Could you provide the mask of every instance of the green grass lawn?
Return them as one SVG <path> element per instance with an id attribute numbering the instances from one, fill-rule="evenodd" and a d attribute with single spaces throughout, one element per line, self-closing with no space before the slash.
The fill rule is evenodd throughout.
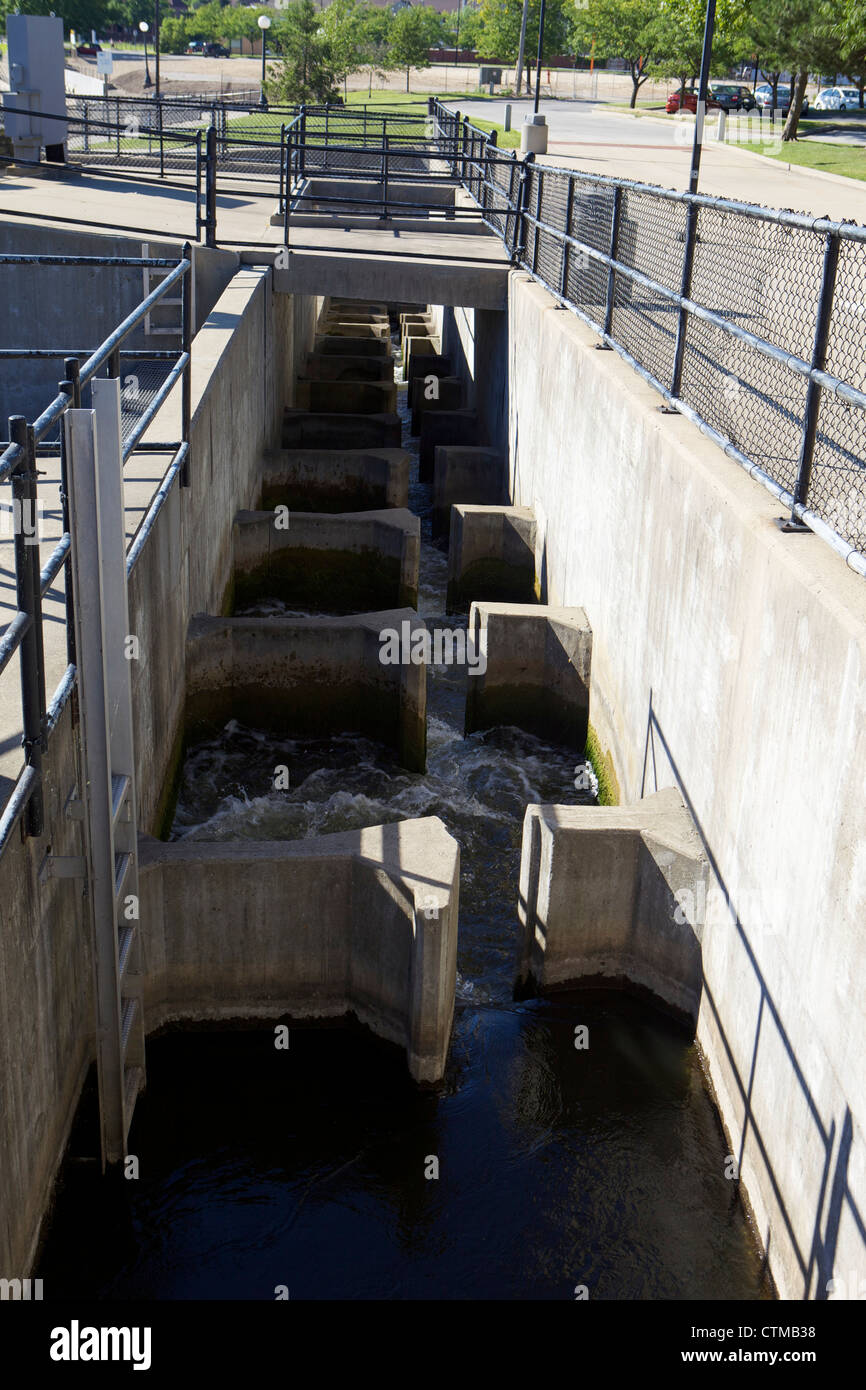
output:
<path id="1" fill-rule="evenodd" d="M 756 143 L 745 143 L 741 147 L 787 164 L 861 180 L 866 179 L 866 148 L 852 145 L 840 145 L 804 140 L 786 142 L 778 148 Z M 729 148 L 738 148 L 734 144 Z"/>

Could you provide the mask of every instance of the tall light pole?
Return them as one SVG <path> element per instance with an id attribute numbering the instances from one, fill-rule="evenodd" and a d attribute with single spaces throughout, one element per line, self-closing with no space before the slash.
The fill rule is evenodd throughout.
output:
<path id="1" fill-rule="evenodd" d="M 540 77 L 542 58 L 545 16 L 545 6 L 546 0 L 541 0 L 539 23 L 535 93 L 534 106 L 534 112 L 537 116 L 539 109 Z"/>
<path id="2" fill-rule="evenodd" d="M 149 22 L 141 20 L 139 24 L 139 31 L 144 35 L 145 65 L 145 73 L 144 88 L 147 89 L 151 87 L 152 83 L 149 70 L 147 47 L 147 35 L 149 31 Z"/>
<path id="3" fill-rule="evenodd" d="M 271 25 L 271 20 L 268 15 L 262 14 L 258 18 L 257 23 L 261 33 L 262 55 L 261 86 L 260 105 L 265 108 L 268 106 L 265 90 L 266 74 L 266 44 L 267 32 Z"/>
<path id="4" fill-rule="evenodd" d="M 155 90 L 154 94 L 156 99 L 160 100 L 160 0 L 154 0 L 154 14 L 155 18 L 154 37 L 155 73 Z"/>
<path id="5" fill-rule="evenodd" d="M 716 9 L 716 0 L 707 0 L 696 117 L 695 132 L 690 173 L 689 193 L 697 193 L 703 138 L 703 126 L 708 94 L 708 83 L 713 41 Z"/>
<path id="6" fill-rule="evenodd" d="M 524 0 L 523 7 L 517 64 L 516 83 L 516 96 L 520 97 L 522 82 L 522 74 L 525 55 L 525 42 L 528 18 L 529 0 Z"/>

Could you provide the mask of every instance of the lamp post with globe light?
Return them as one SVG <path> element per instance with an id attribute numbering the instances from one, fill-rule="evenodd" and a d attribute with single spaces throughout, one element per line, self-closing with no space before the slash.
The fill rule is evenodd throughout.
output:
<path id="1" fill-rule="evenodd" d="M 144 37 L 145 74 L 144 87 L 146 89 L 151 87 L 152 85 L 148 63 L 147 42 L 147 37 L 149 30 L 149 23 L 143 20 L 139 22 L 139 29 Z"/>
<path id="2" fill-rule="evenodd" d="M 267 108 L 267 100 L 265 91 L 266 73 L 266 46 L 267 32 L 271 25 L 271 20 L 268 15 L 262 14 L 258 17 L 257 23 L 261 32 L 262 54 L 261 88 L 260 105 Z"/>

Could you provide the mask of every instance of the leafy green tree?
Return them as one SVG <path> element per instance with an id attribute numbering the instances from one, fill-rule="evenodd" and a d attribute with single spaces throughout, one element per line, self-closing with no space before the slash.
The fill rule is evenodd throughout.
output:
<path id="1" fill-rule="evenodd" d="M 406 91 L 409 91 L 410 69 L 428 66 L 428 50 L 443 37 L 444 27 L 441 15 L 430 7 L 411 5 L 398 10 L 390 25 L 390 49 L 395 67 L 406 68 Z"/>
<path id="2" fill-rule="evenodd" d="M 585 8 L 574 8 L 570 26 L 572 43 L 578 51 L 589 51 L 594 40 L 596 55 L 601 59 L 622 57 L 628 68 L 632 83 L 630 106 L 634 109 L 640 87 L 648 80 L 660 56 L 662 33 L 661 23 L 662 9 L 661 0 L 590 0 Z"/>
<path id="3" fill-rule="evenodd" d="M 389 10 L 380 6 L 366 3 L 359 6 L 360 27 L 359 40 L 361 66 L 367 69 L 369 81 L 369 95 L 372 96 L 372 86 L 374 75 L 379 82 L 384 82 L 387 72 L 394 66 L 389 45 L 390 26 L 392 17 Z"/>
<path id="4" fill-rule="evenodd" d="M 458 47 L 462 50 L 470 50 L 477 49 L 483 30 L 483 21 L 480 3 L 467 3 L 461 10 L 443 14 L 446 42 L 453 47 Z"/>
<path id="5" fill-rule="evenodd" d="M 357 0 L 332 0 L 323 13 L 322 26 L 337 80 L 343 82 L 345 91 L 348 76 L 358 71 L 364 66 L 365 60 L 363 41 L 363 11 Z"/>
<path id="6" fill-rule="evenodd" d="M 480 0 L 481 34 L 477 47 L 479 56 L 512 64 L 517 62 L 524 0 Z M 545 11 L 543 59 L 568 51 L 571 12 L 564 0 L 548 0 Z M 531 72 L 537 53 L 540 0 L 530 0 L 528 12 L 525 51 L 527 82 L 531 82 Z"/>
<path id="7" fill-rule="evenodd" d="M 338 96 L 337 75 L 322 22 L 323 17 L 311 0 L 292 0 L 271 29 L 271 44 L 279 56 L 279 62 L 271 68 L 271 75 L 266 85 L 266 94 L 271 101 L 325 104 Z"/>
<path id="8" fill-rule="evenodd" d="M 699 76 L 702 52 L 705 16 L 705 0 L 662 0 L 657 34 L 658 66 L 661 75 L 679 79 L 681 97 L 688 83 Z M 712 75 L 725 75 L 742 49 L 749 13 L 745 0 L 717 0 L 715 30 L 710 71 Z"/>

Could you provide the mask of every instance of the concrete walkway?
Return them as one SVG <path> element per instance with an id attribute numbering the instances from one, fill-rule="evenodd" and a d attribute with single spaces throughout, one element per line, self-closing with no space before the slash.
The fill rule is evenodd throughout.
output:
<path id="1" fill-rule="evenodd" d="M 586 102 L 541 101 L 540 110 L 546 115 L 550 129 L 548 153 L 542 162 L 614 177 L 622 177 L 679 189 L 688 187 L 693 124 L 650 117 L 635 117 Z M 708 137 L 702 154 L 700 190 L 719 196 L 840 219 L 847 218 L 866 225 L 866 181 L 838 180 L 738 149 L 734 144 L 721 145 Z M 505 103 L 465 101 L 459 109 L 471 119 L 504 122 Z M 512 125 L 519 129 L 529 105 L 514 103 Z M 707 137 L 713 134 L 715 123 L 707 120 Z"/>

